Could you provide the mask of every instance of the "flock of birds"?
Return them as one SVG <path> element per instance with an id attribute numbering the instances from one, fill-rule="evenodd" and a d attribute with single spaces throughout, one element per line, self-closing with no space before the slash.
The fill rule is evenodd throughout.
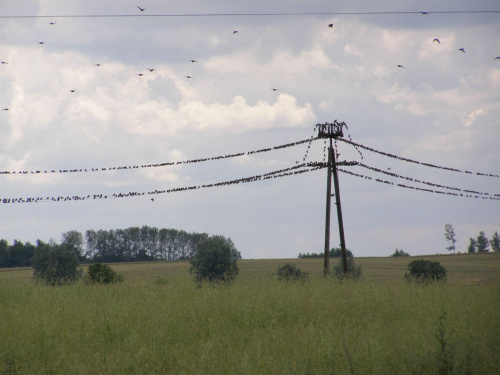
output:
<path id="1" fill-rule="evenodd" d="M 433 38 L 432 43 L 442 44 L 438 38 Z M 140 12 L 144 12 L 146 9 L 145 7 L 137 6 L 137 7 Z M 185 75 L 184 77 L 187 79 L 194 79 L 193 75 Z M 146 68 L 150 73 L 154 72 L 155 68 Z M 142 77 L 146 75 L 146 73 L 137 73 L 138 77 Z M 463 52 L 461 53 L 466 53 L 465 48 L 459 48 L 458 51 Z M 200 62 L 194 59 L 190 59 L 189 62 L 194 63 Z M 43 45 L 47 43 L 44 41 L 40 41 L 36 44 Z M 50 26 L 54 26 L 58 24 L 55 22 L 49 22 Z M 327 25 L 329 28 L 333 28 L 335 24 L 331 23 Z M 396 67 L 399 68 L 406 68 L 401 64 L 397 64 Z M 75 89 L 70 89 L 69 92 L 74 94 L 77 90 Z M 9 111 L 10 107 L 2 108 L 2 111 Z M 8 65 L 9 63 L 5 61 L 0 62 L 3 65 Z M 98 67 L 102 66 L 101 62 L 94 64 Z M 238 30 L 232 30 L 233 35 L 238 33 Z M 270 89 L 275 92 L 280 90 L 277 88 Z M 496 60 L 500 60 L 500 56 L 498 56 L 493 59 Z M 424 15 L 428 14 L 427 12 L 423 12 L 419 12 Z"/>

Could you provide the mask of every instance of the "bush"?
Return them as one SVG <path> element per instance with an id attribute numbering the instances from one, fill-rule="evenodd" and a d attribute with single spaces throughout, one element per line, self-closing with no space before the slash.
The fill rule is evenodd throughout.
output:
<path id="1" fill-rule="evenodd" d="M 235 248 L 234 244 L 229 238 L 227 239 L 223 236 L 212 236 L 202 241 L 198 244 L 196 253 L 191 261 L 191 265 L 190 272 L 195 274 L 195 280 L 199 282 L 203 281 L 216 282 L 231 281 L 235 279 L 239 271 L 237 264 L 237 260 L 242 258 L 240 252 Z"/>
<path id="2" fill-rule="evenodd" d="M 303 271 L 292 264 L 286 263 L 286 264 L 278 268 L 277 273 L 278 280 L 283 281 L 300 281 L 304 282 L 309 278 L 309 274 Z"/>
<path id="3" fill-rule="evenodd" d="M 121 282 L 123 281 L 123 276 L 119 274 L 115 271 L 111 269 L 108 265 L 100 263 L 96 263 L 88 266 L 88 273 L 85 278 L 85 283 L 90 284 L 109 284 Z"/>
<path id="4" fill-rule="evenodd" d="M 51 285 L 71 284 L 79 280 L 82 274 L 82 269 L 78 269 L 79 262 L 78 258 L 74 252 L 70 250 L 69 251 L 65 245 L 45 245 L 45 244 L 36 248 L 34 257 L 33 257 L 31 262 L 34 269 L 34 278 L 45 282 Z"/>
<path id="5" fill-rule="evenodd" d="M 440 281 L 446 279 L 446 270 L 439 262 L 435 262 L 427 260 L 419 259 L 421 260 L 415 260 L 409 263 L 408 268 L 409 274 L 405 272 L 404 278 L 408 281 L 412 281 L 420 283 L 428 283 L 434 281 Z"/>
<path id="6" fill-rule="evenodd" d="M 361 266 L 355 266 L 353 257 L 348 257 L 347 260 L 347 278 L 351 280 L 358 280 L 361 276 Z M 345 274 L 344 273 L 342 259 L 340 259 L 338 263 L 334 268 L 334 276 L 340 280 L 342 280 L 346 278 Z"/>
<path id="7" fill-rule="evenodd" d="M 408 256 L 409 256 L 409 254 L 405 252 L 401 249 L 401 250 L 396 249 L 394 253 L 389 256 L 393 257 Z"/>

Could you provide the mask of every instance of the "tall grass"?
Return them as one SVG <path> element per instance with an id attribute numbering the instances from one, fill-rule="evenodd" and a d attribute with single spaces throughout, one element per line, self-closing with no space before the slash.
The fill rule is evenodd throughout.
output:
<path id="1" fill-rule="evenodd" d="M 436 374 L 440 373 L 495 374 L 500 366 L 499 349 L 500 345 L 500 289 L 497 285 L 440 284 L 424 286 L 407 284 L 403 281 L 342 283 L 313 277 L 306 283 L 278 282 L 275 277 L 263 276 L 256 278 L 242 277 L 228 286 L 195 285 L 184 264 L 161 279 L 158 275 L 138 273 L 121 284 L 101 286 L 76 285 L 53 287 L 33 283 L 24 279 L 0 279 L 0 373 L 11 374 L 367 374 Z"/>

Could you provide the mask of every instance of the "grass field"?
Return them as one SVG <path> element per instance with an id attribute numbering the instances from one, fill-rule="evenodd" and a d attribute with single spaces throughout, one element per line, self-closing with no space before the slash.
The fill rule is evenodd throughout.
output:
<path id="1" fill-rule="evenodd" d="M 424 257 L 441 263 L 448 271 L 449 283 L 424 286 L 407 284 L 403 279 L 408 262 L 416 258 L 356 258 L 356 264 L 362 265 L 364 279 L 360 282 L 340 282 L 322 278 L 322 259 L 264 260 L 243 260 L 239 262 L 240 274 L 236 282 L 224 287 L 205 286 L 197 288 L 188 271 L 189 263 L 143 263 L 110 265 L 126 279 L 122 284 L 106 286 L 88 286 L 81 283 L 69 286 L 51 287 L 33 283 L 31 269 L 0 269 L 0 373 L 9 374 L 498 374 L 500 366 L 500 253 Z M 274 276 L 277 266 L 292 262 L 312 275 L 307 283 L 278 282 Z"/>

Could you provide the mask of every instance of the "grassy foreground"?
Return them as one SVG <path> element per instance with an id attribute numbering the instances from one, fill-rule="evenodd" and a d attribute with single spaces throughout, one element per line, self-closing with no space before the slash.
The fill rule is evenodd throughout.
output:
<path id="1" fill-rule="evenodd" d="M 426 286 L 410 285 L 392 274 L 398 263 L 391 258 L 359 259 L 367 278 L 361 282 L 339 282 L 320 278 L 322 260 L 292 260 L 303 269 L 311 271 L 311 278 L 306 284 L 277 282 L 271 275 L 283 261 L 271 260 L 242 261 L 240 275 L 236 282 L 226 287 L 205 286 L 197 289 L 187 271 L 188 263 L 160 263 L 111 265 L 126 278 L 123 284 L 107 286 L 87 286 L 80 283 L 72 286 L 52 287 L 31 283 L 31 270 L 0 270 L 0 373 L 11 374 L 449 374 L 496 374 L 500 365 L 500 291 L 498 279 L 500 257 L 492 253 L 489 258 L 470 257 L 468 263 L 484 264 L 475 268 L 458 267 L 454 277 L 445 262 L 440 260 L 450 274 L 450 283 Z M 461 255 L 448 258 L 451 263 L 462 262 Z M 401 262 L 403 274 L 409 258 Z"/>

